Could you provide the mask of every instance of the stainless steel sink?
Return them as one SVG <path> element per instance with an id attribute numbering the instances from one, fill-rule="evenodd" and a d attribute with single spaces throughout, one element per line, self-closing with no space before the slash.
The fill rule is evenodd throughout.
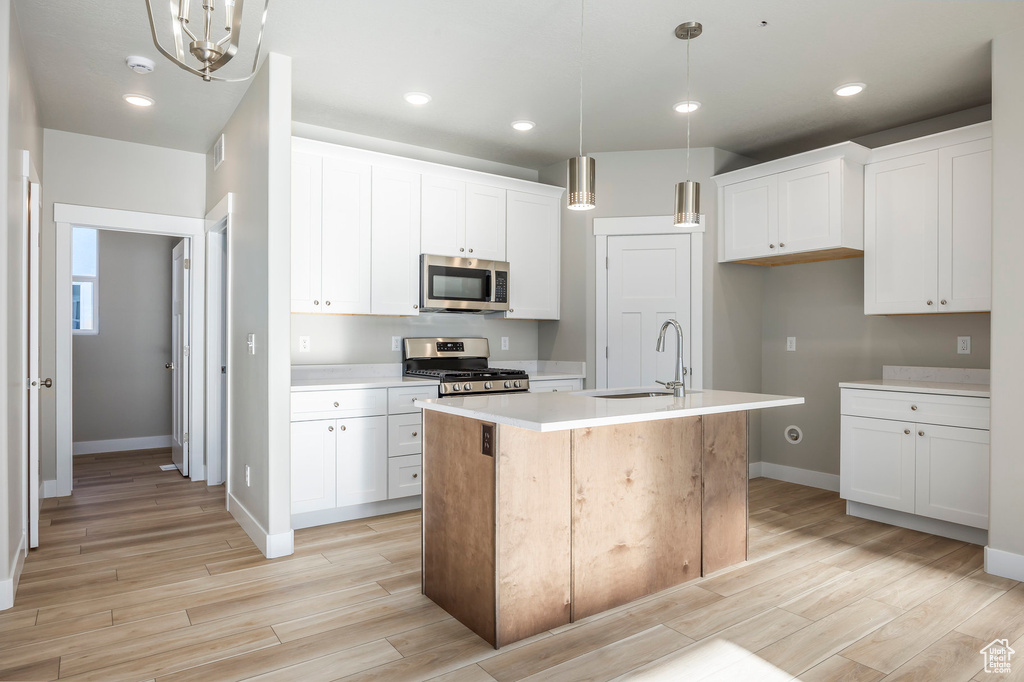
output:
<path id="1" fill-rule="evenodd" d="M 673 392 L 652 392 L 642 392 L 626 393 L 603 395 L 596 395 L 592 397 L 606 399 L 629 399 L 655 397 L 669 397 L 673 395 Z"/>

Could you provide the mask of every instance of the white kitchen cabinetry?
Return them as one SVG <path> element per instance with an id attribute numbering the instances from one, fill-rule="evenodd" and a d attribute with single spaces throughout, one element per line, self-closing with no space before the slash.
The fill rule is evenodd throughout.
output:
<path id="1" fill-rule="evenodd" d="M 336 496 L 336 420 L 315 420 L 291 423 L 291 495 L 292 513 L 300 513 L 337 507 Z"/>
<path id="2" fill-rule="evenodd" d="M 338 420 L 336 429 L 337 455 L 337 506 L 341 507 L 383 500 L 388 498 L 388 453 L 387 438 L 388 424 L 386 415 Z"/>
<path id="3" fill-rule="evenodd" d="M 420 176 L 414 172 L 374 166 L 372 171 L 371 206 L 371 313 L 375 315 L 418 315 L 420 234 Z"/>
<path id="4" fill-rule="evenodd" d="M 988 528 L 989 398 L 842 388 L 840 494 L 849 501 L 976 528 Z M 887 519 L 893 523 L 900 523 L 899 519 Z"/>
<path id="5" fill-rule="evenodd" d="M 566 379 L 536 380 L 530 379 L 530 392 L 536 393 L 545 392 L 569 392 L 582 390 L 582 379 Z"/>
<path id="6" fill-rule="evenodd" d="M 421 249 L 423 253 L 457 257 L 504 261 L 505 257 L 506 223 L 505 190 L 441 177 L 424 175 L 422 179 L 421 230 Z"/>
<path id="7" fill-rule="evenodd" d="M 845 143 L 717 176 L 721 211 L 719 221 L 719 262 L 742 262 L 761 265 L 776 265 L 860 256 L 863 249 L 863 187 L 862 166 L 867 150 L 853 143 Z"/>
<path id="8" fill-rule="evenodd" d="M 292 312 L 314 313 L 365 314 L 370 313 L 370 187 L 371 171 L 369 165 L 334 158 L 302 153 L 293 153 L 293 185 L 291 250 L 292 256 Z"/>
<path id="9" fill-rule="evenodd" d="M 981 124 L 873 150 L 871 163 L 865 166 L 865 314 L 910 314 L 990 311 L 991 307 L 991 193 L 992 181 L 990 124 Z"/>
<path id="10" fill-rule="evenodd" d="M 504 315 L 508 319 L 532 319 L 555 320 L 559 319 L 560 287 L 560 216 L 561 210 L 559 198 L 515 191 L 507 191 L 507 228 L 506 245 L 507 259 L 510 265 L 509 286 L 509 311 Z"/>

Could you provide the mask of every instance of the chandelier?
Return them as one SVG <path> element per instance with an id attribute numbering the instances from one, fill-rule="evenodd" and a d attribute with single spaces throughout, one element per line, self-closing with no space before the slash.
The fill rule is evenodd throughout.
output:
<path id="1" fill-rule="evenodd" d="M 174 41 L 173 51 L 166 49 L 160 42 L 153 7 L 153 0 L 146 0 L 149 19 L 155 45 L 159 52 L 183 69 L 201 77 L 206 81 L 238 82 L 247 80 L 254 75 L 258 66 L 264 29 L 270 0 L 266 0 L 256 43 L 256 51 L 251 72 L 244 77 L 224 78 L 212 74 L 225 65 L 237 54 L 241 29 L 241 20 L 244 0 L 221 0 L 223 7 L 221 27 L 217 13 L 216 0 L 197 0 L 202 9 L 200 22 L 196 24 L 197 31 L 192 30 L 191 0 L 169 0 L 168 16 Z M 222 26 L 224 34 L 220 35 Z"/>

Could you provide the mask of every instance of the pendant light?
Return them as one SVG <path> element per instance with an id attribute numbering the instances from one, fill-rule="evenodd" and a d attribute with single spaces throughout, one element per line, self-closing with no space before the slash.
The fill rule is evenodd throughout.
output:
<path id="1" fill-rule="evenodd" d="M 567 207 L 571 210 L 589 210 L 595 208 L 596 204 L 595 183 L 595 159 L 583 154 L 583 56 L 584 18 L 585 0 L 581 0 L 580 55 L 580 88 L 579 111 L 579 156 L 572 158 L 568 160 L 568 180 Z"/>
<path id="2" fill-rule="evenodd" d="M 690 138 L 690 116 L 692 112 L 687 114 L 686 171 L 686 180 L 676 184 L 675 197 L 674 226 L 679 227 L 700 227 L 700 184 L 689 180 Z M 697 22 L 686 22 L 676 27 L 675 32 L 676 37 L 687 42 L 686 69 L 686 101 L 691 103 L 690 88 L 690 41 L 702 34 L 702 25 Z"/>

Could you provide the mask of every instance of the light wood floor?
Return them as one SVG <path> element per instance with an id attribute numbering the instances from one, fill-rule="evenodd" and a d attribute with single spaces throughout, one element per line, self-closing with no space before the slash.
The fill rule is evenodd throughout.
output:
<path id="1" fill-rule="evenodd" d="M 158 469 L 168 453 L 75 457 L 75 494 L 45 501 L 41 545 L 27 560 L 14 609 L 0 613 L 0 680 L 329 680 L 340 679 L 490 681 L 558 679 L 735 680 L 1001 680 L 982 671 L 981 647 L 996 638 L 1008 638 L 1018 653 L 1015 679 L 1024 679 L 1024 586 L 982 573 L 982 548 L 846 516 L 837 494 L 764 479 L 751 481 L 751 560 L 747 564 L 495 651 L 419 593 L 419 514 L 415 512 L 297 531 L 294 556 L 266 561 L 222 507 L 224 492 Z"/>

